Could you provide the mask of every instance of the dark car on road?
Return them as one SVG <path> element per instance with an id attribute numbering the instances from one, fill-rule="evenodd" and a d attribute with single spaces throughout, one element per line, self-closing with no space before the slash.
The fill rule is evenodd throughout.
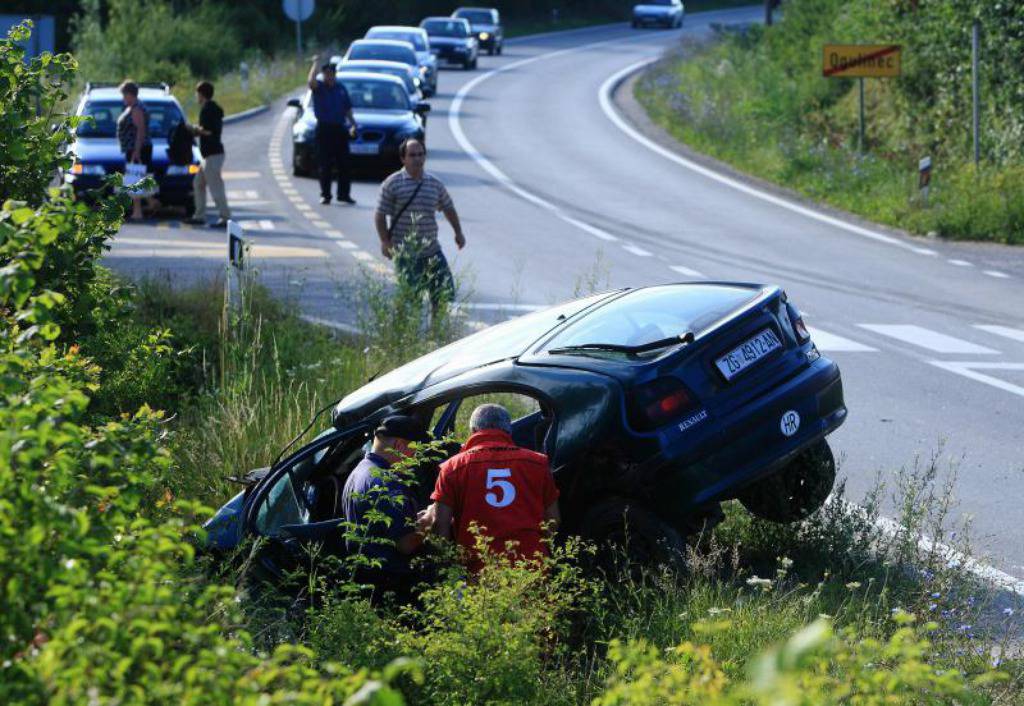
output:
<path id="1" fill-rule="evenodd" d="M 90 191 L 102 188 L 107 175 L 124 172 L 125 160 L 117 136 L 117 120 L 125 107 L 117 85 L 89 83 L 79 102 L 75 114 L 88 119 L 81 122 L 77 128 L 69 150 L 74 159 L 72 166 L 63 175 L 63 181 L 72 186 L 77 197 L 87 196 Z M 200 155 L 194 147 L 191 163 L 179 165 L 172 164 L 168 156 L 168 139 L 173 128 L 185 120 L 182 108 L 166 84 L 140 84 L 139 99 L 147 111 L 149 134 L 153 145 L 152 160 L 150 169 L 159 189 L 157 197 L 163 204 L 184 206 L 189 216 L 193 210 L 192 186 L 194 175 L 198 172 Z"/>
<path id="2" fill-rule="evenodd" d="M 755 515 L 776 522 L 800 521 L 822 505 L 832 489 L 836 467 L 825 437 L 843 423 L 847 415 L 839 367 L 817 351 L 798 311 L 779 287 L 706 281 L 612 291 L 556 306 L 485 329 L 407 364 L 349 394 L 334 407 L 333 427 L 271 467 L 248 474 L 248 485 L 207 524 L 212 545 L 227 549 L 247 535 L 271 538 L 267 563 L 278 566 L 306 541 L 331 538 L 339 525 L 339 488 L 362 455 L 369 435 L 383 417 L 399 412 L 421 418 L 439 439 L 454 430 L 458 418 L 485 395 L 517 395 L 533 402 L 512 423 L 517 444 L 548 454 L 560 492 L 564 531 L 602 542 L 630 538 L 627 543 L 641 558 L 659 560 L 669 548 L 677 556 L 684 538 L 720 515 L 719 502 L 736 497 Z M 433 482 L 428 476 L 421 491 L 425 499 Z"/>
<path id="3" fill-rule="evenodd" d="M 503 49 L 504 34 L 498 10 L 491 8 L 464 7 L 456 10 L 451 16 L 464 19 L 470 22 L 472 33 L 476 36 L 480 48 L 488 51 L 488 55 L 501 54 Z"/>
<path id="4" fill-rule="evenodd" d="M 420 26 L 427 31 L 430 41 L 431 51 L 437 56 L 438 60 L 451 64 L 460 64 L 465 70 L 475 69 L 477 65 L 479 46 L 476 36 L 472 33 L 470 23 L 464 19 L 448 17 L 429 17 L 421 21 Z"/>
<path id="5" fill-rule="evenodd" d="M 352 166 L 389 170 L 399 167 L 398 148 L 402 141 L 411 136 L 425 141 L 425 117 L 431 106 L 426 103 L 415 103 L 410 99 L 406 85 L 401 78 L 380 73 L 345 71 L 343 62 L 336 78 L 347 90 L 353 106 L 353 113 L 358 127 L 357 136 L 348 143 Z M 295 175 L 312 175 L 316 173 L 316 119 L 311 105 L 312 95 L 308 90 L 302 100 L 292 98 L 287 105 L 299 109 L 292 129 L 293 147 L 293 171 Z"/>
<path id="6" fill-rule="evenodd" d="M 682 26 L 685 18 L 685 9 L 682 0 L 647 0 L 633 6 L 631 22 L 632 27 L 659 26 L 670 28 L 678 28 Z"/>
<path id="7" fill-rule="evenodd" d="M 436 94 L 438 77 L 437 60 L 430 50 L 429 38 L 425 31 L 418 27 L 396 26 L 374 26 L 365 35 L 365 39 L 388 39 L 408 42 L 413 48 L 418 62 L 417 73 L 421 81 L 421 87 L 427 97 Z"/>

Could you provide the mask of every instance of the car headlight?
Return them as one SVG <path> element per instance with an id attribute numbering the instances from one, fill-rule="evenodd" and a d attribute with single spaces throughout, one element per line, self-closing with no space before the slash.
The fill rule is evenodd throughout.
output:
<path id="1" fill-rule="evenodd" d="M 80 162 L 76 162 L 70 169 L 70 173 L 76 175 L 102 175 L 106 174 L 106 169 L 101 164 L 84 164 Z"/>
<path id="2" fill-rule="evenodd" d="M 488 40 L 490 36 L 488 32 L 481 32 L 479 35 L 479 40 L 484 41 Z"/>

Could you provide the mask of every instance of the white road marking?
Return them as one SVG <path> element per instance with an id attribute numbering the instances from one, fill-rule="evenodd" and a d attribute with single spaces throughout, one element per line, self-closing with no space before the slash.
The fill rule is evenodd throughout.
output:
<path id="1" fill-rule="evenodd" d="M 960 267 L 973 267 L 973 264 L 967 261 L 959 259 L 949 259 L 947 262 L 952 265 Z"/>
<path id="2" fill-rule="evenodd" d="M 982 273 L 991 277 L 1003 279 L 1011 277 L 1011 276 L 1001 271 L 991 270 L 986 270 Z"/>
<path id="3" fill-rule="evenodd" d="M 346 240 L 342 240 L 338 239 L 340 240 L 336 240 L 336 244 L 341 248 L 347 250 L 359 250 L 358 245 L 350 241 Z"/>
<path id="4" fill-rule="evenodd" d="M 877 349 L 841 336 L 827 332 L 818 328 L 807 326 L 808 330 L 811 335 L 811 339 L 819 350 L 826 352 L 877 352 Z"/>
<path id="5" fill-rule="evenodd" d="M 920 247 L 916 247 L 912 249 L 915 253 L 928 256 L 937 256 L 938 252 L 934 250 L 926 248 Z"/>
<path id="6" fill-rule="evenodd" d="M 214 249 L 226 252 L 226 243 L 222 240 L 215 242 L 195 240 L 189 240 L 169 239 L 162 237 L 158 239 L 153 239 L 133 237 L 115 236 L 114 242 L 115 246 L 124 245 L 143 246 L 157 248 L 162 248 L 166 247 L 173 248 L 193 248 Z"/>
<path id="7" fill-rule="evenodd" d="M 244 207 L 261 206 L 271 203 L 270 201 L 264 200 L 236 199 L 231 199 L 229 196 L 229 203 L 232 209 Z"/>
<path id="8" fill-rule="evenodd" d="M 914 325 L 897 325 L 857 324 L 862 328 L 938 353 L 951 354 L 983 354 L 987 355 L 998 354 L 998 351 L 918 326 Z"/>
<path id="9" fill-rule="evenodd" d="M 328 228 L 323 231 L 328 237 L 337 238 L 344 238 L 344 234 L 340 230 L 332 228 Z"/>
<path id="10" fill-rule="evenodd" d="M 641 257 L 648 257 L 652 256 L 652 253 L 639 247 L 635 245 L 629 244 L 624 244 L 622 247 L 624 250 L 636 256 Z"/>
<path id="11" fill-rule="evenodd" d="M 256 190 L 227 190 L 226 195 L 228 199 L 233 201 L 237 200 L 252 199 L 259 199 L 259 192 Z"/>
<path id="12" fill-rule="evenodd" d="M 257 171 L 224 171 L 221 176 L 225 180 L 230 180 L 253 179 L 261 177 L 261 172 Z"/>
<path id="13" fill-rule="evenodd" d="M 614 107 L 611 96 L 614 87 L 628 75 L 660 59 L 656 57 L 632 64 L 610 76 L 600 87 L 598 97 L 602 110 L 612 123 L 627 135 L 652 151 L 684 167 L 715 181 L 749 195 L 806 217 L 835 227 L 871 240 L 907 250 L 916 253 L 920 248 L 888 235 L 852 224 L 772 194 L 765 192 L 692 161 L 654 142 L 626 123 Z"/>
<path id="14" fill-rule="evenodd" d="M 1016 385 L 992 376 L 977 372 L 979 370 L 995 370 L 1024 371 L 1024 363 L 1003 363 L 993 362 L 989 363 L 968 361 L 929 361 L 931 365 L 958 374 L 962 376 L 1020 396 L 1024 398 L 1024 387 Z"/>
<path id="15" fill-rule="evenodd" d="M 260 227 L 265 230 L 273 230 L 275 227 L 274 221 L 270 220 L 264 219 L 259 221 Z"/>
<path id="16" fill-rule="evenodd" d="M 373 256 L 365 251 L 359 250 L 354 250 L 349 253 L 357 259 L 364 262 L 373 262 L 374 260 Z"/>
<path id="17" fill-rule="evenodd" d="M 680 265 L 671 265 L 670 268 L 677 273 L 687 277 L 696 278 L 704 278 L 704 275 L 699 271 Z"/>
<path id="18" fill-rule="evenodd" d="M 564 212 L 559 206 L 521 187 L 491 161 L 482 155 L 468 139 L 461 125 L 460 114 L 466 96 L 481 83 L 495 75 L 519 68 L 538 61 L 588 50 L 604 45 L 626 43 L 639 41 L 643 37 L 632 37 L 627 39 L 612 39 L 558 50 L 512 62 L 487 71 L 468 82 L 459 89 L 452 101 L 448 113 L 449 127 L 461 149 L 481 168 L 507 189 L 527 201 L 552 213 L 561 220 L 603 240 L 610 241 L 618 240 L 614 235 L 576 219 Z"/>
<path id="19" fill-rule="evenodd" d="M 999 336 L 1020 342 L 1024 342 L 1024 330 L 998 325 L 975 325 L 974 328 Z"/>
<path id="20" fill-rule="evenodd" d="M 564 221 L 602 240 L 611 242 L 619 240 L 617 237 L 601 229 L 579 220 L 563 214 L 558 216 Z"/>
<path id="21" fill-rule="evenodd" d="M 313 207 L 301 200 L 293 201 L 295 208 L 301 211 L 306 212 L 311 212 L 314 210 Z"/>
<path id="22" fill-rule="evenodd" d="M 326 221 L 319 218 L 314 217 L 309 219 L 312 224 L 317 227 L 323 229 L 328 228 L 330 224 Z"/>

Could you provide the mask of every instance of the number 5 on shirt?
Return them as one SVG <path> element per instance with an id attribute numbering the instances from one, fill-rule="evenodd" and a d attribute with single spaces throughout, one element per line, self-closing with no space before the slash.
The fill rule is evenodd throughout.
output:
<path id="1" fill-rule="evenodd" d="M 488 490 L 496 488 L 501 491 L 500 498 L 497 492 L 486 492 L 485 499 L 490 506 L 497 508 L 501 508 L 506 507 L 512 503 L 516 496 L 516 490 L 514 485 L 510 481 L 502 479 L 511 477 L 511 469 L 488 469 L 486 481 L 486 487 Z"/>

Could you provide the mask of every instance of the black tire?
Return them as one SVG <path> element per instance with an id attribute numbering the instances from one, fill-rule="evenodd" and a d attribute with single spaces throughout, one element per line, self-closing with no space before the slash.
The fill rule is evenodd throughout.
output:
<path id="1" fill-rule="evenodd" d="M 192 194 L 189 194 L 189 197 L 185 200 L 184 204 L 184 210 L 186 219 L 192 218 L 195 212 L 195 203 L 192 197 Z"/>
<path id="2" fill-rule="evenodd" d="M 586 513 L 580 526 L 581 536 L 596 543 L 598 547 L 597 563 L 599 567 L 610 572 L 622 568 L 654 567 L 665 565 L 679 571 L 685 570 L 685 543 L 679 532 L 660 518 L 656 513 L 636 502 L 621 498 L 611 498 L 597 504 Z"/>
<path id="3" fill-rule="evenodd" d="M 637 29 L 639 26 L 639 24 L 635 19 L 631 21 L 631 26 L 633 29 Z"/>
<path id="4" fill-rule="evenodd" d="M 501 55 L 503 51 L 503 43 L 497 46 L 496 53 L 499 55 Z"/>
<path id="5" fill-rule="evenodd" d="M 822 440 L 800 454 L 777 472 L 743 489 L 738 498 L 747 510 L 759 518 L 778 523 L 796 522 L 805 519 L 822 506 L 832 490 L 836 475 L 836 468 L 834 456 L 827 442 Z"/>
<path id="6" fill-rule="evenodd" d="M 492 45 L 487 49 L 488 55 L 492 56 L 496 53 L 496 49 L 494 45 Z"/>

